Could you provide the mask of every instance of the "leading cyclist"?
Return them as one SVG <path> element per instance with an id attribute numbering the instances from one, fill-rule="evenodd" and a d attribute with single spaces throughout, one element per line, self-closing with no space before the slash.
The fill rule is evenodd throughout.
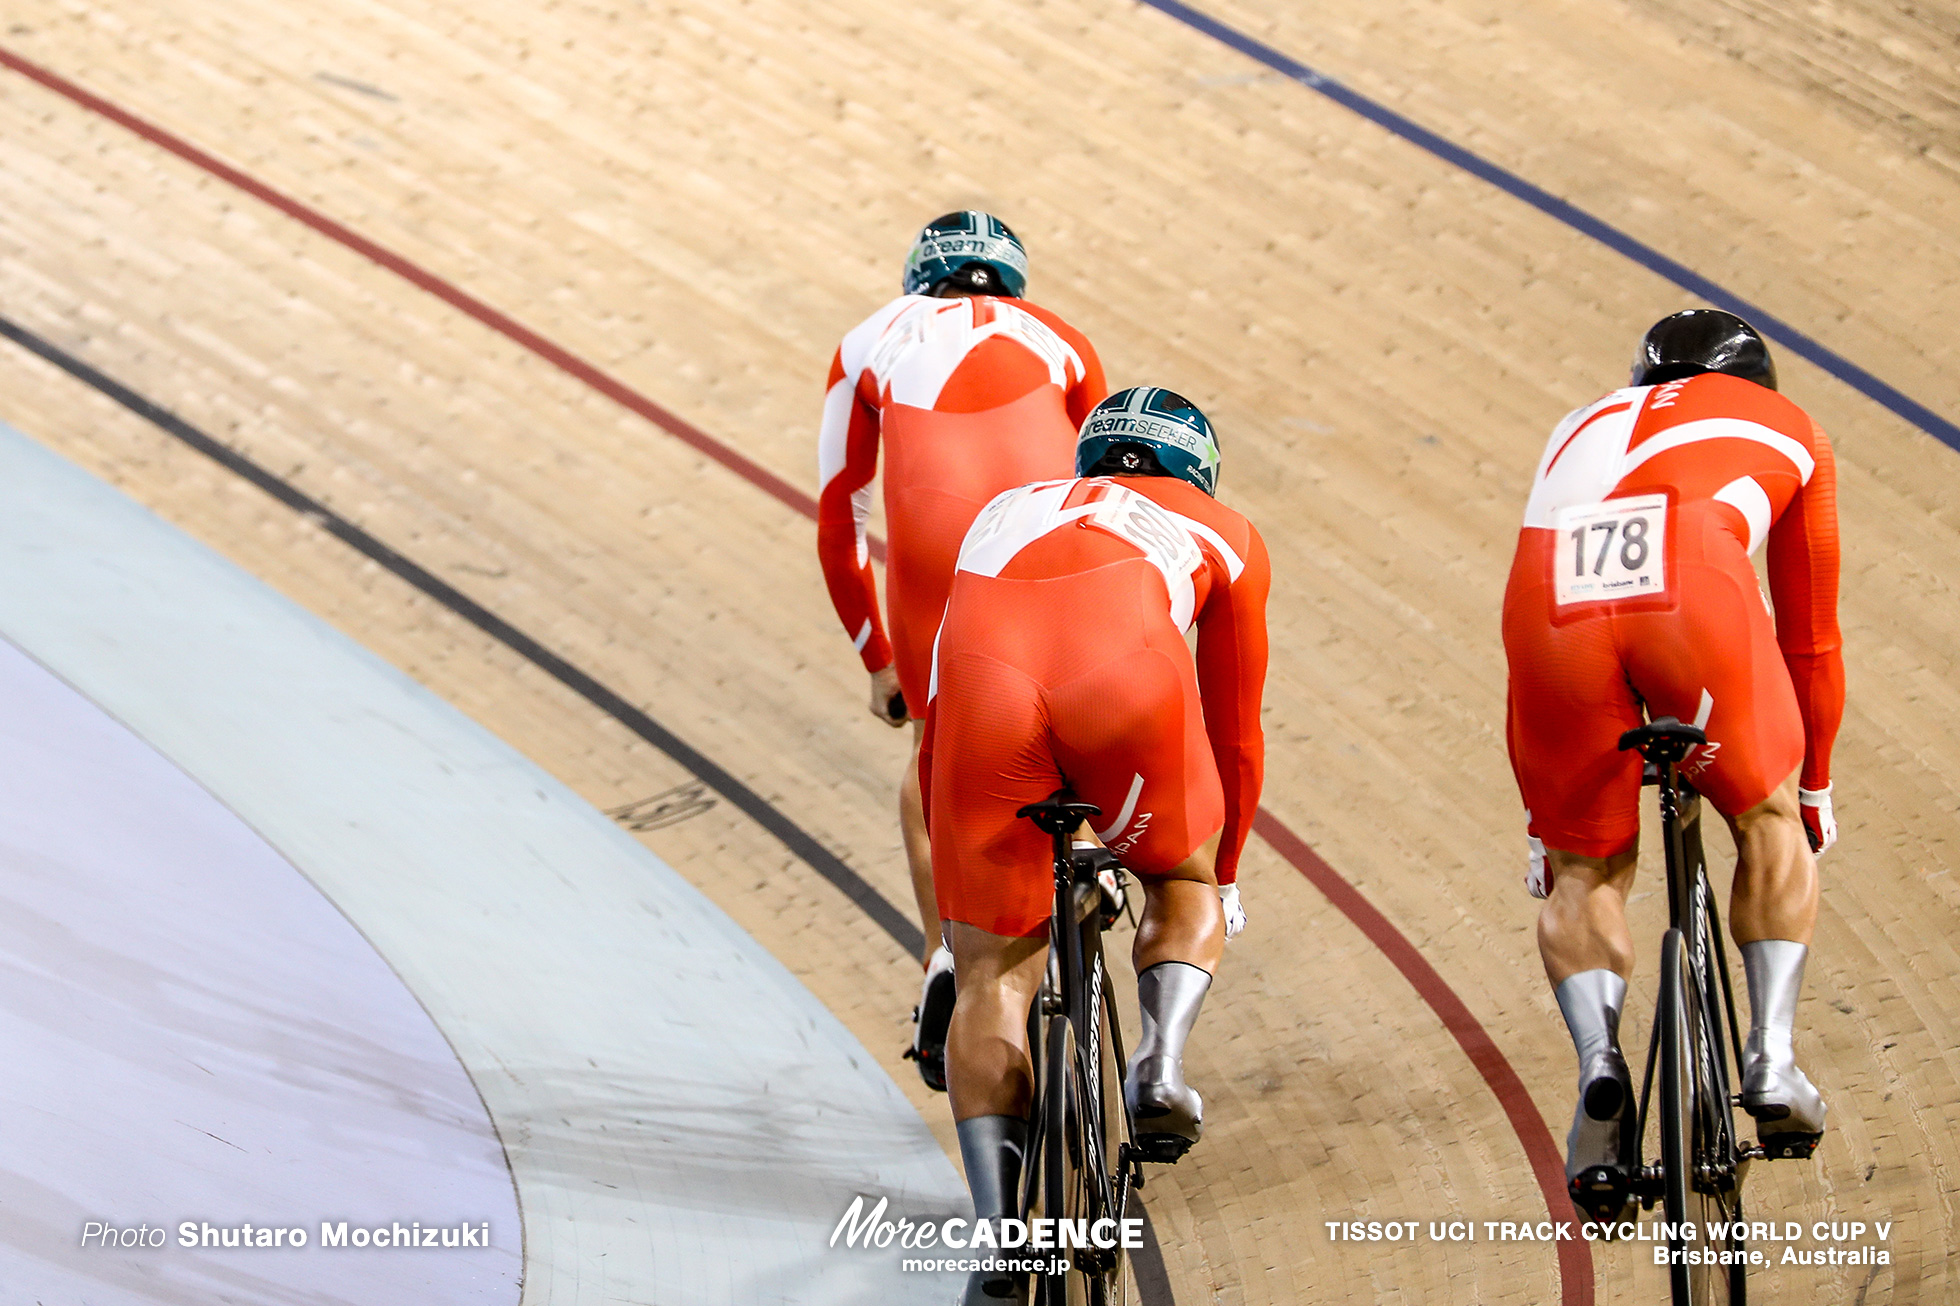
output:
<path id="1" fill-rule="evenodd" d="M 935 882 L 961 982 L 946 1049 L 952 1105 L 977 1218 L 993 1221 L 1015 1213 L 1032 1087 L 1027 1017 L 1045 970 L 1053 890 L 1049 839 L 1016 812 L 1066 787 L 1104 812 L 1096 837 L 1141 878 L 1146 902 L 1132 952 L 1139 979 L 1141 1030 L 1125 1082 L 1140 1142 L 1175 1155 L 1201 1135 L 1202 1100 L 1183 1080 L 1182 1054 L 1225 943 L 1243 924 L 1235 872 L 1260 793 L 1264 757 L 1259 715 L 1267 657 L 1265 610 L 1271 572 L 1263 540 L 1244 516 L 1215 502 L 1218 444 L 1203 413 L 1173 391 L 1141 386 L 1109 397 L 1087 419 L 1075 454 L 1077 479 L 1032 484 L 996 497 L 965 536 L 940 638 L 925 745 Z M 974 1275 L 966 1291 L 969 1304 L 1015 1294 L 1016 1283 Z M 1197 626 L 1195 665 L 1184 634 Z"/>
<path id="2" fill-rule="evenodd" d="M 832 362 L 819 440 L 819 555 L 833 605 L 871 677 L 871 712 L 895 728 L 914 720 L 914 757 L 900 779 L 901 828 L 925 939 L 925 975 L 912 1053 L 928 1086 L 944 1090 L 943 1039 L 953 1000 L 953 956 L 941 943 L 917 765 L 933 647 L 961 539 L 981 508 L 998 493 L 1030 481 L 1069 473 L 1078 425 L 1107 391 L 1100 361 L 1087 339 L 1053 313 L 1023 300 L 1028 260 L 1008 225 L 986 213 L 962 210 L 933 220 L 917 236 L 904 267 L 901 294 L 845 336 Z M 884 447 L 889 635 L 879 609 L 865 532 L 881 439 Z"/>
<path id="3" fill-rule="evenodd" d="M 1738 850 L 1729 923 L 1743 960 L 1752 1011 L 1740 1097 L 1766 1143 L 1813 1144 L 1824 1128 L 1826 1105 L 1793 1058 L 1793 1019 L 1819 900 L 1815 857 L 1835 841 L 1829 759 L 1843 711 L 1844 679 L 1837 611 L 1839 564 L 1833 452 L 1821 428 L 1777 390 L 1767 345 L 1744 320 L 1720 310 L 1689 310 L 1663 319 L 1644 336 L 1628 387 L 1568 415 L 1552 433 L 1535 477 L 1505 601 L 1503 630 L 1510 671 L 1508 741 L 1530 824 L 1533 894 L 1547 899 L 1538 923 L 1541 955 L 1580 1060 L 1579 1099 L 1568 1141 L 1567 1180 L 1576 1204 L 1600 1219 L 1620 1218 L 1639 1159 L 1631 1078 L 1617 1036 L 1633 954 L 1624 907 L 1634 877 L 1642 759 L 1616 748 L 1619 735 L 1649 717 L 1672 716 L 1704 728 L 1709 742 L 1691 751 L 1679 770 L 1728 821 Z M 1750 557 L 1766 545 L 1770 600 L 1763 598 Z"/>

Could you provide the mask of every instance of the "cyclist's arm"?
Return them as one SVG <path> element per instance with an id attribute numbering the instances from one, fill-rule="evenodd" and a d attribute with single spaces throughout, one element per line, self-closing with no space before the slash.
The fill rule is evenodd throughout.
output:
<path id="1" fill-rule="evenodd" d="M 1815 466 L 1812 474 L 1771 529 L 1768 544 L 1768 578 L 1775 611 L 1778 642 L 1794 686 L 1804 726 L 1806 751 L 1799 783 L 1806 790 L 1824 790 L 1830 783 L 1830 754 L 1842 718 L 1845 688 L 1842 641 L 1837 614 L 1840 566 L 1834 457 L 1827 436 L 1813 424 Z"/>
<path id="2" fill-rule="evenodd" d="M 893 663 L 893 653 L 883 627 L 868 550 L 866 523 L 870 509 L 871 483 L 878 466 L 879 414 L 858 395 L 856 375 L 847 375 L 840 354 L 832 363 L 819 438 L 818 553 L 831 601 L 847 633 L 851 636 L 867 671 L 876 672 Z"/>
<path id="3" fill-rule="evenodd" d="M 1264 752 L 1260 710 L 1268 657 L 1266 607 L 1270 584 L 1270 561 L 1259 533 L 1248 527 L 1248 545 L 1239 577 L 1229 580 L 1227 567 L 1208 544 L 1202 546 L 1215 575 L 1214 586 L 1199 617 L 1196 662 L 1207 731 L 1223 788 L 1226 814 L 1216 866 L 1220 886 L 1235 882 L 1237 865 L 1251 827 L 1263 784 Z"/>

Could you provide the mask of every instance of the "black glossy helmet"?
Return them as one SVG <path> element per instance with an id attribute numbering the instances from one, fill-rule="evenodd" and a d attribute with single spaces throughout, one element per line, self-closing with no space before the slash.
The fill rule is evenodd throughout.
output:
<path id="1" fill-rule="evenodd" d="M 1690 309 L 1667 316 L 1650 328 L 1640 343 L 1632 368 L 1632 386 L 1658 385 L 1706 372 L 1717 372 L 1749 380 L 1772 390 L 1778 389 L 1775 368 L 1763 337 L 1742 318 L 1720 309 Z"/>

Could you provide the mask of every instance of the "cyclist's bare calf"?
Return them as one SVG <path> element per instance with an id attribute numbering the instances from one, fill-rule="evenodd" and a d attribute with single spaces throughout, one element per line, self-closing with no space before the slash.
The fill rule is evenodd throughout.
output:
<path id="1" fill-rule="evenodd" d="M 1735 818 L 1727 818 L 1739 855 L 1729 914 L 1730 933 L 1739 946 L 1762 940 L 1785 940 L 1808 946 L 1814 931 L 1819 893 L 1816 866 L 1800 814 L 1797 775 L 1793 773 L 1769 798 Z"/>
<path id="2" fill-rule="evenodd" d="M 1220 835 L 1215 834 L 1182 862 L 1163 876 L 1139 877 L 1146 900 L 1133 947 L 1133 961 L 1138 974 L 1164 961 L 1180 961 L 1214 974 L 1223 954 L 1224 920 L 1218 897 L 1215 867 Z"/>

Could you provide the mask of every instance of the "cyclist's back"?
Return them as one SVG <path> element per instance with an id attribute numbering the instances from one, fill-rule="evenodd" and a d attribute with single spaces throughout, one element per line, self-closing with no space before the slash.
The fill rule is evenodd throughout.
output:
<path id="1" fill-rule="evenodd" d="M 1641 704 L 1630 694 L 1606 695 L 1607 679 L 1629 680 L 1651 713 L 1701 724 L 1712 740 L 1683 769 L 1723 812 L 1733 815 L 1760 801 L 1802 761 L 1804 789 L 1828 786 L 1829 748 L 1842 710 L 1843 678 L 1836 613 L 1838 563 L 1834 466 L 1828 441 L 1802 409 L 1772 389 L 1713 371 L 1661 385 L 1619 390 L 1568 416 L 1552 434 L 1534 482 L 1505 601 L 1505 639 L 1512 652 L 1512 749 L 1546 800 L 1532 802 L 1536 832 L 1559 847 L 1600 857 L 1625 844 L 1637 822 L 1637 757 L 1616 751 L 1617 734 L 1640 723 Z M 1566 828 L 1566 796 L 1577 802 L 1601 774 L 1574 774 L 1570 707 L 1587 711 L 1588 755 L 1620 780 L 1614 816 L 1594 830 Z M 1766 544 L 1775 618 L 1772 626 L 1749 556 Z M 1653 512 L 1594 513 L 1595 505 L 1655 500 Z"/>
<path id="2" fill-rule="evenodd" d="M 1066 473 L 1073 463 L 1077 426 L 1105 393 L 1100 363 L 1087 340 L 1056 314 L 1021 300 L 983 295 L 943 298 L 905 295 L 887 305 L 846 336 L 833 362 L 820 442 L 820 554 L 835 607 L 871 671 L 896 660 L 901 689 L 916 708 L 926 702 L 932 645 L 962 539 L 981 507 L 1006 488 Z M 887 523 L 889 636 L 878 608 L 864 545 L 864 525 L 881 442 L 885 460 L 883 491 Z"/>
<path id="3" fill-rule="evenodd" d="M 1259 789 L 1262 758 L 1257 712 L 1266 656 L 1264 604 L 1271 577 L 1263 543 L 1246 518 L 1183 481 L 1157 476 L 1083 478 L 1030 485 L 1001 496 L 977 520 L 961 552 L 933 692 L 958 708 L 935 719 L 933 750 L 947 758 L 935 775 L 934 847 L 942 868 L 942 914 L 1004 936 L 1026 934 L 1049 914 L 1040 834 L 1013 812 L 1065 785 L 1107 814 L 1099 837 L 1139 873 L 1165 872 L 1222 825 L 1218 882 L 1230 885 Z M 1200 637 L 1195 667 L 1183 634 L 1195 623 Z"/>

